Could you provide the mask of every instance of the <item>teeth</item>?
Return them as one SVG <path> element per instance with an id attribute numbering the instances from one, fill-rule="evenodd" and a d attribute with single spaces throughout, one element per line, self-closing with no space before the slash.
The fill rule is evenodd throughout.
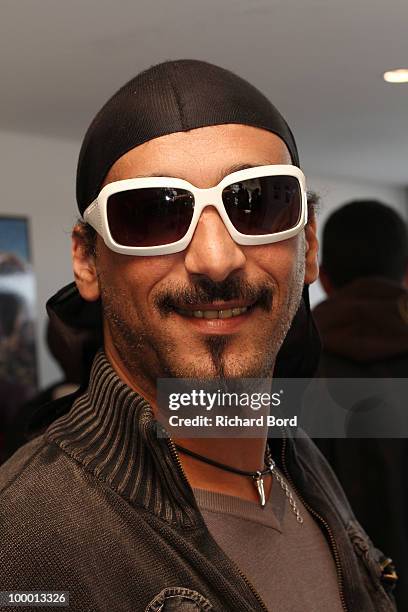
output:
<path id="1" fill-rule="evenodd" d="M 219 318 L 223 319 L 228 318 L 232 316 L 232 309 L 227 309 L 229 310 L 222 310 L 218 311 L 219 315 Z"/>
<path id="2" fill-rule="evenodd" d="M 199 310 L 191 311 L 179 309 L 179 313 L 184 316 L 197 318 L 214 319 L 220 318 L 221 319 L 226 319 L 238 316 L 244 313 L 248 310 L 248 307 L 244 307 L 240 308 L 237 308 L 221 310 Z"/>
<path id="3" fill-rule="evenodd" d="M 208 319 L 214 319 L 219 318 L 219 311 L 213 310 L 209 310 L 207 311 L 203 311 L 203 318 Z"/>

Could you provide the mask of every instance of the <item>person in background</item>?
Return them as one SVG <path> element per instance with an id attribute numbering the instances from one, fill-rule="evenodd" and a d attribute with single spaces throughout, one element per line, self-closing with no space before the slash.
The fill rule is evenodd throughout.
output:
<path id="1" fill-rule="evenodd" d="M 50 320 L 47 325 L 46 336 L 46 340 L 48 348 L 55 360 L 61 368 L 63 376 L 57 381 L 48 386 L 22 405 L 16 412 L 15 416 L 8 424 L 7 430 L 4 435 L 4 446 L 3 459 L 5 460 L 9 457 L 21 446 L 27 441 L 26 434 L 28 426 L 37 411 L 51 402 L 73 393 L 77 391 L 81 383 L 82 372 L 81 363 L 73 357 L 71 352 L 67 351 L 61 337 Z"/>
<path id="2" fill-rule="evenodd" d="M 325 225 L 323 231 L 320 279 L 328 297 L 314 309 L 313 314 L 321 335 L 323 348 L 319 366 L 319 375 L 326 378 L 389 378 L 408 377 L 408 240 L 406 223 L 394 209 L 376 200 L 351 201 L 331 214 Z M 345 490 L 356 516 L 375 543 L 395 560 L 400 581 L 395 592 L 399 610 L 408 610 L 408 443 L 406 439 L 355 438 L 351 439 L 315 439 L 316 443 L 333 467 Z"/>
<path id="3" fill-rule="evenodd" d="M 34 345 L 32 323 L 27 319 L 24 299 L 20 294 L 7 290 L 0 290 L 0 464 L 9 456 L 8 447 L 8 441 L 11 427 L 20 408 L 35 392 L 35 373 L 33 359 Z"/>

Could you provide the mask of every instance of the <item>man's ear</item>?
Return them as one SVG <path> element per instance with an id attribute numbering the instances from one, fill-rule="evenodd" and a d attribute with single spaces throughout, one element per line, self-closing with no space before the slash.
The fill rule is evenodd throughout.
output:
<path id="1" fill-rule="evenodd" d="M 318 278 L 319 274 L 318 253 L 319 245 L 317 237 L 317 227 L 315 214 L 312 214 L 309 219 L 305 228 L 306 249 L 305 262 L 305 278 L 304 280 L 305 284 L 311 284 Z"/>
<path id="2" fill-rule="evenodd" d="M 100 293 L 95 260 L 95 255 L 90 253 L 87 245 L 86 238 L 84 234 L 84 228 L 78 223 L 74 228 L 72 234 L 72 254 L 73 268 L 75 280 L 79 293 L 86 301 L 95 301 L 100 298 Z"/>

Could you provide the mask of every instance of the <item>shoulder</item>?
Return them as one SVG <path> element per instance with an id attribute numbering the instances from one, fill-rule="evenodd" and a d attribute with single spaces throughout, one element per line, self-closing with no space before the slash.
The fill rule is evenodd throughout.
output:
<path id="1" fill-rule="evenodd" d="M 75 473 L 79 468 L 61 449 L 55 445 L 50 443 L 41 435 L 23 446 L 7 461 L 0 468 L 0 534 L 7 532 L 15 531 L 16 536 L 24 537 L 29 531 L 25 526 L 37 524 L 39 532 L 50 519 L 53 510 L 57 511 L 61 508 L 64 498 L 68 499 L 67 492 L 67 484 L 71 489 L 71 495 L 75 498 L 75 491 L 72 486 L 74 480 L 79 478 Z"/>
<path id="2" fill-rule="evenodd" d="M 12 540 L 16 545 L 30 547 L 46 540 L 62 540 L 69 535 L 70 526 L 84 511 L 84 505 L 87 500 L 89 490 L 98 489 L 95 479 L 57 445 L 50 442 L 42 435 L 22 447 L 4 464 L 0 468 L 0 551 L 5 540 Z M 97 498 L 94 503 L 97 507 Z"/>
<path id="3" fill-rule="evenodd" d="M 20 448 L 4 463 L 0 467 L 0 500 L 5 495 L 7 490 L 11 487 L 28 471 L 38 462 L 38 455 L 40 455 L 46 444 L 43 436 L 39 436 L 30 442 Z"/>
<path id="4" fill-rule="evenodd" d="M 41 435 L 22 447 L 5 463 L 0 468 L 0 536 L 5 530 L 9 532 L 14 531 L 17 538 L 26 536 L 31 532 L 20 527 L 29 524 L 36 527 L 36 531 L 41 535 L 55 528 L 59 534 L 68 529 L 70 524 L 80 516 L 87 523 L 86 506 L 94 507 L 96 513 L 113 495 L 108 494 L 106 483 L 95 476 L 91 470 L 71 456 L 45 435 Z"/>
<path id="5" fill-rule="evenodd" d="M 28 589 L 35 585 L 37 590 L 48 589 L 59 578 L 59 591 L 69 586 L 70 577 L 78 573 L 78 553 L 88 542 L 90 547 L 100 535 L 99 522 L 112 518 L 112 504 L 102 484 L 56 445 L 48 442 L 40 436 L 17 451 L 0 469 L 0 567 L 7 568 L 2 576 L 7 590 L 20 589 L 26 584 Z"/>
<path id="6" fill-rule="evenodd" d="M 39 436 L 19 449 L 7 462 L 0 467 L 0 567 L 7 568 L 3 577 L 8 589 L 20 588 L 22 579 L 32 580 L 38 571 L 45 575 L 49 575 L 54 558 L 47 544 L 51 539 L 47 525 L 52 519 L 52 488 L 49 484 L 53 451 L 46 443 L 43 436 Z"/>

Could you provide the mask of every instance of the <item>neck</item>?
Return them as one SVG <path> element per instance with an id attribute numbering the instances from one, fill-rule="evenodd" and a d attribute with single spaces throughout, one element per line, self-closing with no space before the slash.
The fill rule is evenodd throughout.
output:
<path id="1" fill-rule="evenodd" d="M 267 427 L 265 427 L 257 438 L 172 438 L 173 442 L 206 457 L 229 466 L 247 471 L 255 472 L 264 468 L 264 461 L 267 438 Z M 194 488 L 204 489 L 253 501 L 258 503 L 259 498 L 251 478 L 223 470 L 180 452 L 179 458 L 190 485 Z M 156 390 L 148 381 L 135 379 L 128 371 L 113 345 L 109 343 L 105 348 L 105 352 L 113 368 L 121 379 L 132 389 L 141 395 L 150 404 L 156 417 L 158 413 L 156 397 Z M 271 490 L 272 478 L 268 475 L 264 481 L 265 496 L 267 500 Z"/>
<path id="2" fill-rule="evenodd" d="M 116 373 L 122 381 L 126 383 L 126 385 L 143 397 L 150 404 L 155 412 L 156 400 L 156 390 L 153 384 L 152 384 L 146 379 L 140 378 L 136 380 L 128 370 L 119 355 L 113 343 L 111 342 L 105 342 L 104 351 L 108 359 Z"/>
<path id="3" fill-rule="evenodd" d="M 261 438 L 205 438 L 173 439 L 174 442 L 194 452 L 223 464 L 246 471 L 255 472 L 264 468 L 264 459 L 267 440 L 266 436 Z M 179 455 L 183 468 L 192 487 L 213 491 L 237 497 L 259 503 L 259 498 L 251 478 L 230 472 L 211 465 L 181 452 Z M 272 478 L 267 476 L 264 481 L 265 494 L 267 499 L 270 493 Z"/>

